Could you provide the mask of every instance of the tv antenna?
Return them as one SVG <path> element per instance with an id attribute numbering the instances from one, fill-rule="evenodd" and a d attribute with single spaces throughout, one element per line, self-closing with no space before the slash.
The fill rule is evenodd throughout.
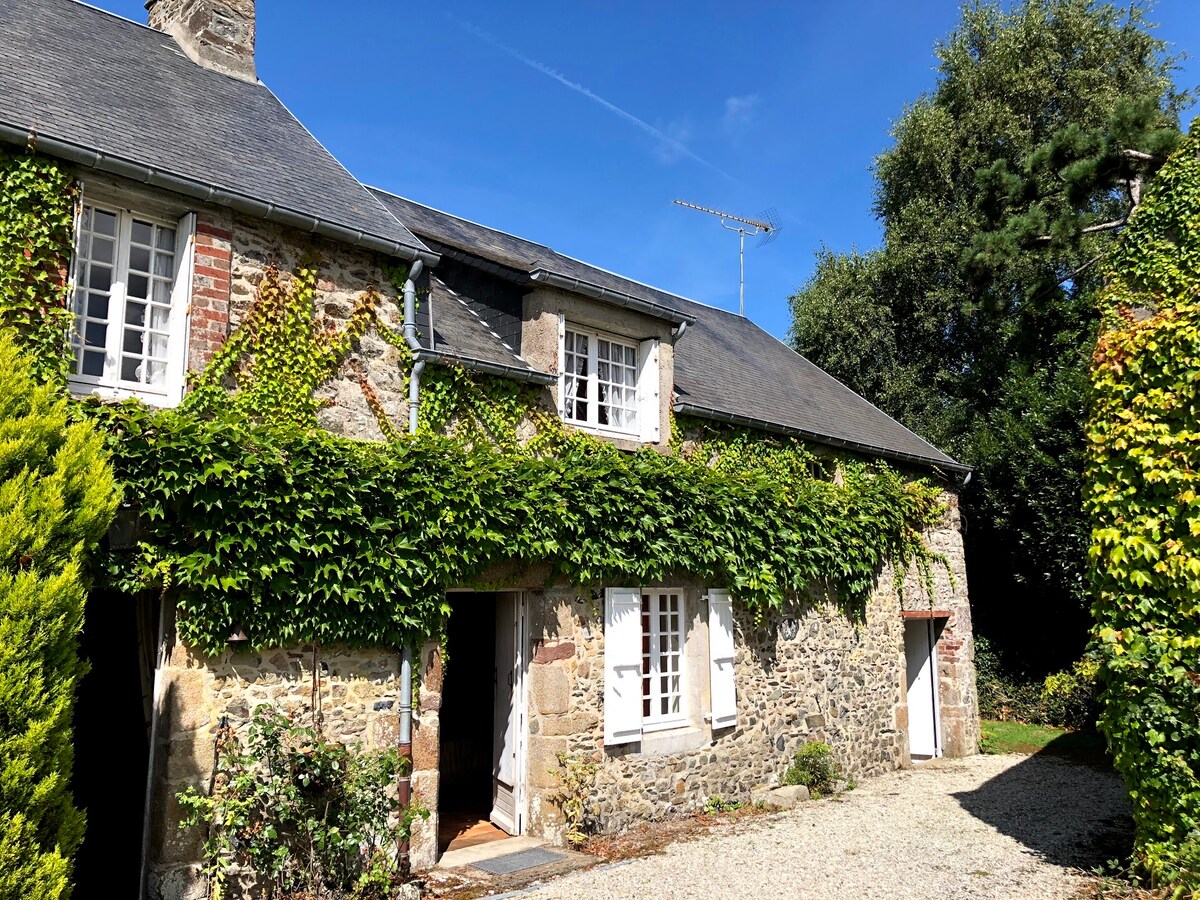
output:
<path id="1" fill-rule="evenodd" d="M 721 220 L 722 228 L 739 233 L 739 315 L 745 316 L 744 292 L 744 244 L 746 236 L 763 235 L 756 246 L 760 247 L 774 240 L 780 228 L 778 214 L 773 208 L 760 214 L 760 220 L 744 218 L 729 213 L 707 208 L 683 200 L 675 199 L 675 204 L 715 216 Z M 727 222 L 737 223 L 732 225 Z"/>

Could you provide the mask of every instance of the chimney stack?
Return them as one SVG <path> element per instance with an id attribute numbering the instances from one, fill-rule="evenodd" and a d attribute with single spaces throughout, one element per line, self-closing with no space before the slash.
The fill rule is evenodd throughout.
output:
<path id="1" fill-rule="evenodd" d="M 250 82 L 257 82 L 254 57 L 255 33 L 255 0 L 146 0 L 149 26 L 172 36 L 189 58 L 207 68 Z"/>

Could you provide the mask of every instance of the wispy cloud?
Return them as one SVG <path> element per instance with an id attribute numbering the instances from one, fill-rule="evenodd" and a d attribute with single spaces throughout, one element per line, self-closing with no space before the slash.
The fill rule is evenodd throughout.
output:
<path id="1" fill-rule="evenodd" d="M 739 133 L 752 123 L 757 109 L 761 102 L 760 96 L 756 94 L 749 94 L 726 98 L 724 114 L 722 120 L 722 127 L 725 132 L 731 134 Z"/>
<path id="2" fill-rule="evenodd" d="M 668 126 L 675 134 L 665 132 L 595 93 L 586 87 L 569 79 L 555 69 L 520 52 L 481 28 L 447 13 L 447 17 L 455 24 L 475 37 L 496 48 L 526 66 L 545 75 L 569 89 L 585 97 L 659 141 L 656 154 L 660 161 L 669 162 L 686 157 L 731 180 L 736 180 L 730 175 L 694 152 L 684 142 L 690 133 L 690 129 Z"/>
<path id="3" fill-rule="evenodd" d="M 660 141 L 655 148 L 655 156 L 663 164 L 673 164 L 683 157 L 693 132 L 691 124 L 687 119 L 680 119 L 671 121 L 662 131 L 671 139 L 667 141 Z"/>

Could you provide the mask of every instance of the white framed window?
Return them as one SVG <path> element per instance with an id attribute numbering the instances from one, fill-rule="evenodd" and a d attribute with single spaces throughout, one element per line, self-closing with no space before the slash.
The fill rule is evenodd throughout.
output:
<path id="1" fill-rule="evenodd" d="M 736 655 L 731 594 L 726 589 L 707 590 L 708 620 L 708 701 L 705 709 L 702 658 L 706 651 L 687 632 L 687 616 L 697 617 L 698 609 L 689 609 L 685 591 L 671 588 L 614 587 L 605 589 L 604 634 L 604 745 L 615 746 L 642 741 L 645 735 L 656 732 L 654 742 L 677 740 L 679 733 L 690 731 L 704 738 L 699 721 L 709 722 L 713 731 L 737 727 Z"/>
<path id="2" fill-rule="evenodd" d="M 76 392 L 92 392 L 118 397 L 135 396 L 159 405 L 171 405 L 181 398 L 184 379 L 187 304 L 190 298 L 194 217 L 189 214 L 174 222 L 105 204 L 85 202 L 80 209 L 72 274 L 74 325 L 70 336 L 74 359 L 71 383 Z"/>
<path id="3" fill-rule="evenodd" d="M 575 329 L 568 325 L 564 335 L 564 416 L 566 421 L 596 428 L 628 433 L 637 431 L 637 397 L 638 347 L 634 344 Z"/>
<path id="4" fill-rule="evenodd" d="M 641 593 L 642 689 L 641 694 L 643 731 L 682 725 L 686 720 L 683 702 L 683 678 L 682 667 L 683 653 L 682 592 L 677 590 L 655 590 Z"/>
<path id="5" fill-rule="evenodd" d="M 658 340 L 634 341 L 568 324 L 560 317 L 560 413 L 565 422 L 599 433 L 648 441 L 659 441 Z"/>

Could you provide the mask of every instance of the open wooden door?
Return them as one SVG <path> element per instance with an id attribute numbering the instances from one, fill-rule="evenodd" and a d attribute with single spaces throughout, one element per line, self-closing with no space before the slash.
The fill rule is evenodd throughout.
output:
<path id="1" fill-rule="evenodd" d="M 496 656 L 493 715 L 494 735 L 493 745 L 494 749 L 493 805 L 490 820 L 509 834 L 519 834 L 521 830 L 520 799 L 520 779 L 523 737 L 523 718 L 522 714 L 523 684 L 522 634 L 523 628 L 522 603 L 519 593 L 498 593 L 495 606 Z"/>

